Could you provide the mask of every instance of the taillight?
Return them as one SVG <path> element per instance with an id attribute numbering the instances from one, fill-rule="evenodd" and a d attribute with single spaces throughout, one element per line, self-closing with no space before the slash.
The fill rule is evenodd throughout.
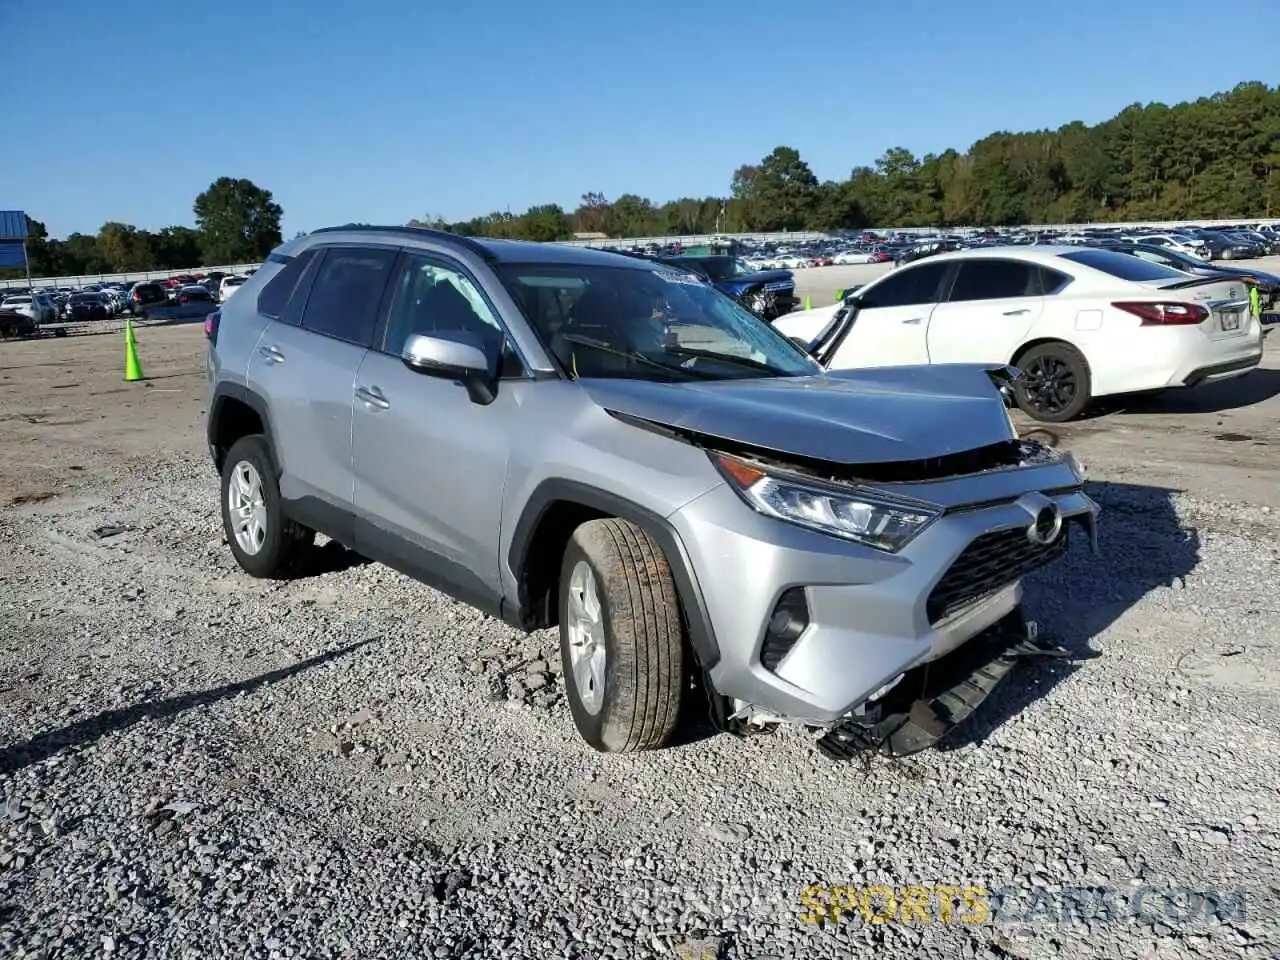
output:
<path id="1" fill-rule="evenodd" d="M 1113 302 L 1111 306 L 1139 317 L 1143 326 L 1197 325 L 1209 318 L 1209 310 L 1200 305 L 1183 302 L 1164 302 L 1130 301 L 1128 302 Z"/>
<path id="2" fill-rule="evenodd" d="M 216 345 L 216 340 L 220 322 L 220 311 L 216 310 L 206 316 L 204 324 L 204 328 L 207 339 Z"/>

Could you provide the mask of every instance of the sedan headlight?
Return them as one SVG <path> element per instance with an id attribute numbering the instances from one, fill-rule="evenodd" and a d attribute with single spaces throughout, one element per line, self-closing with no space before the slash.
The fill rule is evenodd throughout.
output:
<path id="1" fill-rule="evenodd" d="M 889 552 L 900 551 L 941 515 L 938 508 L 918 502 L 893 499 L 851 487 L 836 486 L 768 470 L 756 464 L 723 454 L 711 453 L 713 461 L 731 486 L 748 505 L 758 512 L 799 526 Z"/>

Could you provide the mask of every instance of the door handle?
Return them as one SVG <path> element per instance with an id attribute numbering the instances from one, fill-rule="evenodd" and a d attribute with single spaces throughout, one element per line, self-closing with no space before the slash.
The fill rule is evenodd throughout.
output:
<path id="1" fill-rule="evenodd" d="M 376 386 L 368 387 L 361 386 L 356 388 L 355 394 L 357 399 L 368 406 L 380 409 L 388 409 L 391 405 L 380 389 Z"/>
<path id="2" fill-rule="evenodd" d="M 1003 316 L 1011 316 L 1024 315 L 1030 312 L 1027 308 L 1020 308 L 1014 310 L 1004 311 Z"/>
<path id="3" fill-rule="evenodd" d="M 259 347 L 258 353 L 270 363 L 276 364 L 284 362 L 285 358 L 284 354 L 274 345 Z"/>
<path id="4" fill-rule="evenodd" d="M 919 317 L 916 317 L 902 320 L 903 325 L 917 325 L 923 322 L 923 318 Z"/>

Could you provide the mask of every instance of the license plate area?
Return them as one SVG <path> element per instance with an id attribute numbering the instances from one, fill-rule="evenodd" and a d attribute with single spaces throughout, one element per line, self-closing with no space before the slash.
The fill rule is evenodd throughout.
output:
<path id="1" fill-rule="evenodd" d="M 1234 332 L 1240 330 L 1244 311 L 1242 310 L 1230 310 L 1219 313 L 1219 321 L 1220 329 L 1224 332 Z"/>

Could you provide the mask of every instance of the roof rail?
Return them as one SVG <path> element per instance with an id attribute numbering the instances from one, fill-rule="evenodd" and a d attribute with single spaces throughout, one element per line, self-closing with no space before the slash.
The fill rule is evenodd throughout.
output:
<path id="1" fill-rule="evenodd" d="M 349 223 L 342 225 L 323 227 L 312 230 L 308 235 L 321 233 L 351 231 L 417 235 L 461 246 L 488 260 L 493 260 L 493 255 L 490 250 L 474 238 L 430 228 L 402 225 L 379 225 L 359 223 Z"/>

